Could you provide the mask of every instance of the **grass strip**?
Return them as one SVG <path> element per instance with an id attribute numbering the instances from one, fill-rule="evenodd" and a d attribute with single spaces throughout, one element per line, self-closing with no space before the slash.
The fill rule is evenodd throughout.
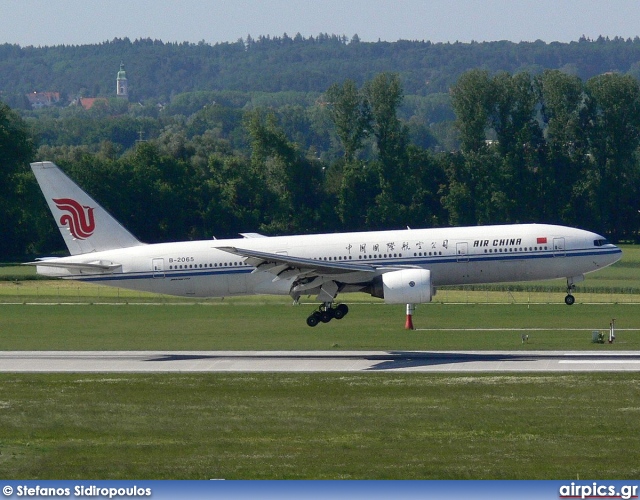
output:
<path id="1" fill-rule="evenodd" d="M 0 350 L 317 350 L 596 350 L 640 350 L 640 308 L 625 304 L 528 305 L 520 304 L 427 304 L 418 307 L 414 319 L 415 331 L 404 330 L 405 307 L 354 303 L 347 318 L 309 328 L 304 320 L 314 307 L 310 305 L 228 303 L 179 305 L 170 304 L 148 305 L 0 305 Z M 616 318 L 616 341 L 612 345 L 591 343 L 593 330 L 607 332 L 611 318 Z M 528 340 L 523 343 L 522 335 L 528 335 Z"/>
<path id="2" fill-rule="evenodd" d="M 0 374 L 0 476 L 6 479 L 310 479 L 558 479 L 598 477 L 635 480 L 640 473 L 640 381 L 635 373 L 614 373 L 546 375 L 491 375 L 362 374 L 134 374 L 130 375 L 80 374 Z"/>

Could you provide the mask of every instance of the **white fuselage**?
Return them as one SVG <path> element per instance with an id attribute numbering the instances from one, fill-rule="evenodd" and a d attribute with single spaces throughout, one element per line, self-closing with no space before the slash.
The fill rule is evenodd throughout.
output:
<path id="1" fill-rule="evenodd" d="M 290 295 L 294 277 L 277 277 L 269 271 L 257 270 L 240 257 L 217 247 L 237 247 L 257 251 L 323 261 L 365 264 L 375 268 L 375 275 L 381 275 L 391 268 L 420 268 L 430 270 L 433 286 L 540 280 L 558 278 L 581 280 L 584 274 L 607 266 L 620 259 L 621 251 L 597 234 L 569 227 L 537 224 L 364 232 L 216 240 L 155 244 L 83 254 L 55 260 L 61 264 L 68 261 L 113 266 L 109 271 L 76 270 L 47 266 L 44 260 L 38 267 L 38 273 L 125 288 L 180 296 L 205 297 L 264 294 Z M 353 272 L 334 276 L 345 287 L 343 291 L 352 291 L 371 279 L 371 273 Z"/>

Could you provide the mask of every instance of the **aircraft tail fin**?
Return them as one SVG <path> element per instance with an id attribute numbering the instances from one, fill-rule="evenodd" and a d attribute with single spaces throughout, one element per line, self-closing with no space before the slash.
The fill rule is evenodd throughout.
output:
<path id="1" fill-rule="evenodd" d="M 102 207 L 66 175 L 52 162 L 31 163 L 31 167 L 71 255 L 85 254 L 87 253 L 143 245 Z"/>

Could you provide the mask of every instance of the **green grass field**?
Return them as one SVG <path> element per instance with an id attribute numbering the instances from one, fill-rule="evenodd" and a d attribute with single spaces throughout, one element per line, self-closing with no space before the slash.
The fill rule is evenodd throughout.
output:
<path id="1" fill-rule="evenodd" d="M 304 320 L 314 306 L 310 304 L 295 306 L 287 304 L 219 303 L 214 305 L 189 304 L 185 305 L 0 305 L 0 350 L 333 350 L 611 350 L 640 350 L 640 308 L 627 304 L 579 304 L 569 307 L 563 304 L 429 304 L 418 307 L 414 319 L 415 331 L 404 330 L 405 307 L 354 303 L 346 319 L 309 328 Z M 591 344 L 592 330 L 607 331 L 611 318 L 616 318 L 617 335 L 615 345 Z M 523 345 L 521 334 L 529 334 L 529 341 Z"/>
<path id="2" fill-rule="evenodd" d="M 0 375 L 0 477 L 7 479 L 311 479 L 565 479 L 586 478 L 636 480 L 640 471 L 640 381 L 635 374 L 466 375 L 366 374 L 117 374 Z"/>
<path id="3" fill-rule="evenodd" d="M 636 479 L 640 473 L 640 376 L 632 372 L 567 374 L 423 374 L 391 373 L 311 374 L 0 374 L 0 477 L 8 479 L 319 479 L 568 479 L 581 478 Z M 352 310 L 345 319 L 311 329 L 304 323 L 314 304 L 292 305 L 287 298 L 267 297 L 196 301 L 58 281 L 35 281 L 12 274 L 12 268 L 0 269 L 6 280 L 0 283 L 0 350 L 415 350 L 640 350 L 640 251 L 630 246 L 621 263 L 589 276 L 578 288 L 574 307 L 563 305 L 563 282 L 440 290 L 434 303 L 418 306 L 414 320 L 417 331 L 404 331 L 404 306 L 387 306 L 362 295 L 345 296 Z M 615 344 L 591 344 L 591 331 L 607 329 L 611 318 L 616 318 L 617 336 Z M 521 333 L 529 334 L 529 343 L 522 343 Z"/>

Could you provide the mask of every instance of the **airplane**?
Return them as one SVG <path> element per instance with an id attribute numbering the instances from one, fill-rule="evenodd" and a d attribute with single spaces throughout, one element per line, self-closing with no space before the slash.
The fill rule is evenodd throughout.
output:
<path id="1" fill-rule="evenodd" d="M 621 258 L 621 250 L 598 234 L 576 228 L 544 224 L 521 224 L 398 230 L 267 237 L 256 233 L 242 233 L 242 238 L 232 239 L 143 244 L 53 163 L 47 161 L 30 164 L 70 253 L 68 257 L 44 258 L 26 264 L 37 266 L 37 274 L 182 297 L 217 297 L 266 294 L 289 295 L 296 301 L 303 295 L 316 295 L 320 306 L 305 321 L 311 327 L 343 318 L 349 310 L 345 303 L 335 304 L 338 293 L 365 292 L 388 303 L 412 305 L 431 302 L 438 286 L 539 280 L 565 278 L 567 283 L 566 305 L 573 305 L 575 285 L 584 280 L 584 274 L 612 265 Z"/>

